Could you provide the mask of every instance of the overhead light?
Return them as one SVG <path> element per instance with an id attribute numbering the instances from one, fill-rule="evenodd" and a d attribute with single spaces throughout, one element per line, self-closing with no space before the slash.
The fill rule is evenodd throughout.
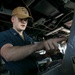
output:
<path id="1" fill-rule="evenodd" d="M 70 30 L 67 29 L 62 26 L 62 27 L 59 28 L 53 31 L 46 34 L 45 36 L 48 36 L 59 31 L 63 31 L 67 33 L 70 33 Z"/>
<path id="2" fill-rule="evenodd" d="M 69 32 L 71 31 L 65 28 L 61 29 L 61 31 L 63 31 L 67 33 L 71 33 Z"/>
<path id="3" fill-rule="evenodd" d="M 61 14 L 55 17 L 55 19 L 56 19 L 62 16 L 63 15 L 64 15 L 62 12 Z"/>
<path id="4" fill-rule="evenodd" d="M 53 31 L 46 34 L 45 36 L 48 36 L 59 31 L 60 29 L 61 31 L 64 27 L 63 26 Z"/>

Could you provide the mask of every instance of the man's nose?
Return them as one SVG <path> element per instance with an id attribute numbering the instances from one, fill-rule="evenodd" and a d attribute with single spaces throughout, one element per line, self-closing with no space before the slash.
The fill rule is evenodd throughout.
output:
<path id="1" fill-rule="evenodd" d="M 26 23 L 26 21 L 25 20 L 21 20 L 22 23 Z"/>

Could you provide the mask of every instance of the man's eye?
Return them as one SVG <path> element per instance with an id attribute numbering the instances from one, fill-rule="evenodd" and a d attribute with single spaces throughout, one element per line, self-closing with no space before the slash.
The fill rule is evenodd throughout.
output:
<path id="1" fill-rule="evenodd" d="M 20 21 L 25 20 L 23 21 L 27 21 L 27 19 L 21 19 L 19 18 Z"/>

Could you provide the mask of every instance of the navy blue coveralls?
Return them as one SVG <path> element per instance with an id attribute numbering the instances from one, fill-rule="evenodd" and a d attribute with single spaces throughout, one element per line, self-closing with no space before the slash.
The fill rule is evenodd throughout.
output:
<path id="1" fill-rule="evenodd" d="M 10 74 L 11 75 L 37 75 L 38 70 L 37 69 L 36 59 L 34 55 L 35 54 L 32 54 L 30 55 L 24 59 L 16 61 L 11 61 L 7 62 L 7 61 L 3 59 L 5 61 L 7 70 L 9 70 Z M 23 46 L 31 44 L 33 42 L 32 38 L 30 38 L 24 31 L 24 39 L 26 40 L 23 40 L 21 36 L 12 28 L 6 31 L 1 32 L 0 35 L 0 49 L 4 44 L 8 43 L 12 44 L 14 46 Z"/>

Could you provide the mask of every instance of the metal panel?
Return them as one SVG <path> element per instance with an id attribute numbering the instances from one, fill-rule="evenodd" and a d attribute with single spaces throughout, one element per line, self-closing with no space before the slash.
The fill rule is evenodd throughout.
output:
<path id="1" fill-rule="evenodd" d="M 41 0 L 33 9 L 47 16 L 53 16 L 57 14 L 58 12 L 59 14 L 59 11 L 47 1 L 45 0 Z"/>

